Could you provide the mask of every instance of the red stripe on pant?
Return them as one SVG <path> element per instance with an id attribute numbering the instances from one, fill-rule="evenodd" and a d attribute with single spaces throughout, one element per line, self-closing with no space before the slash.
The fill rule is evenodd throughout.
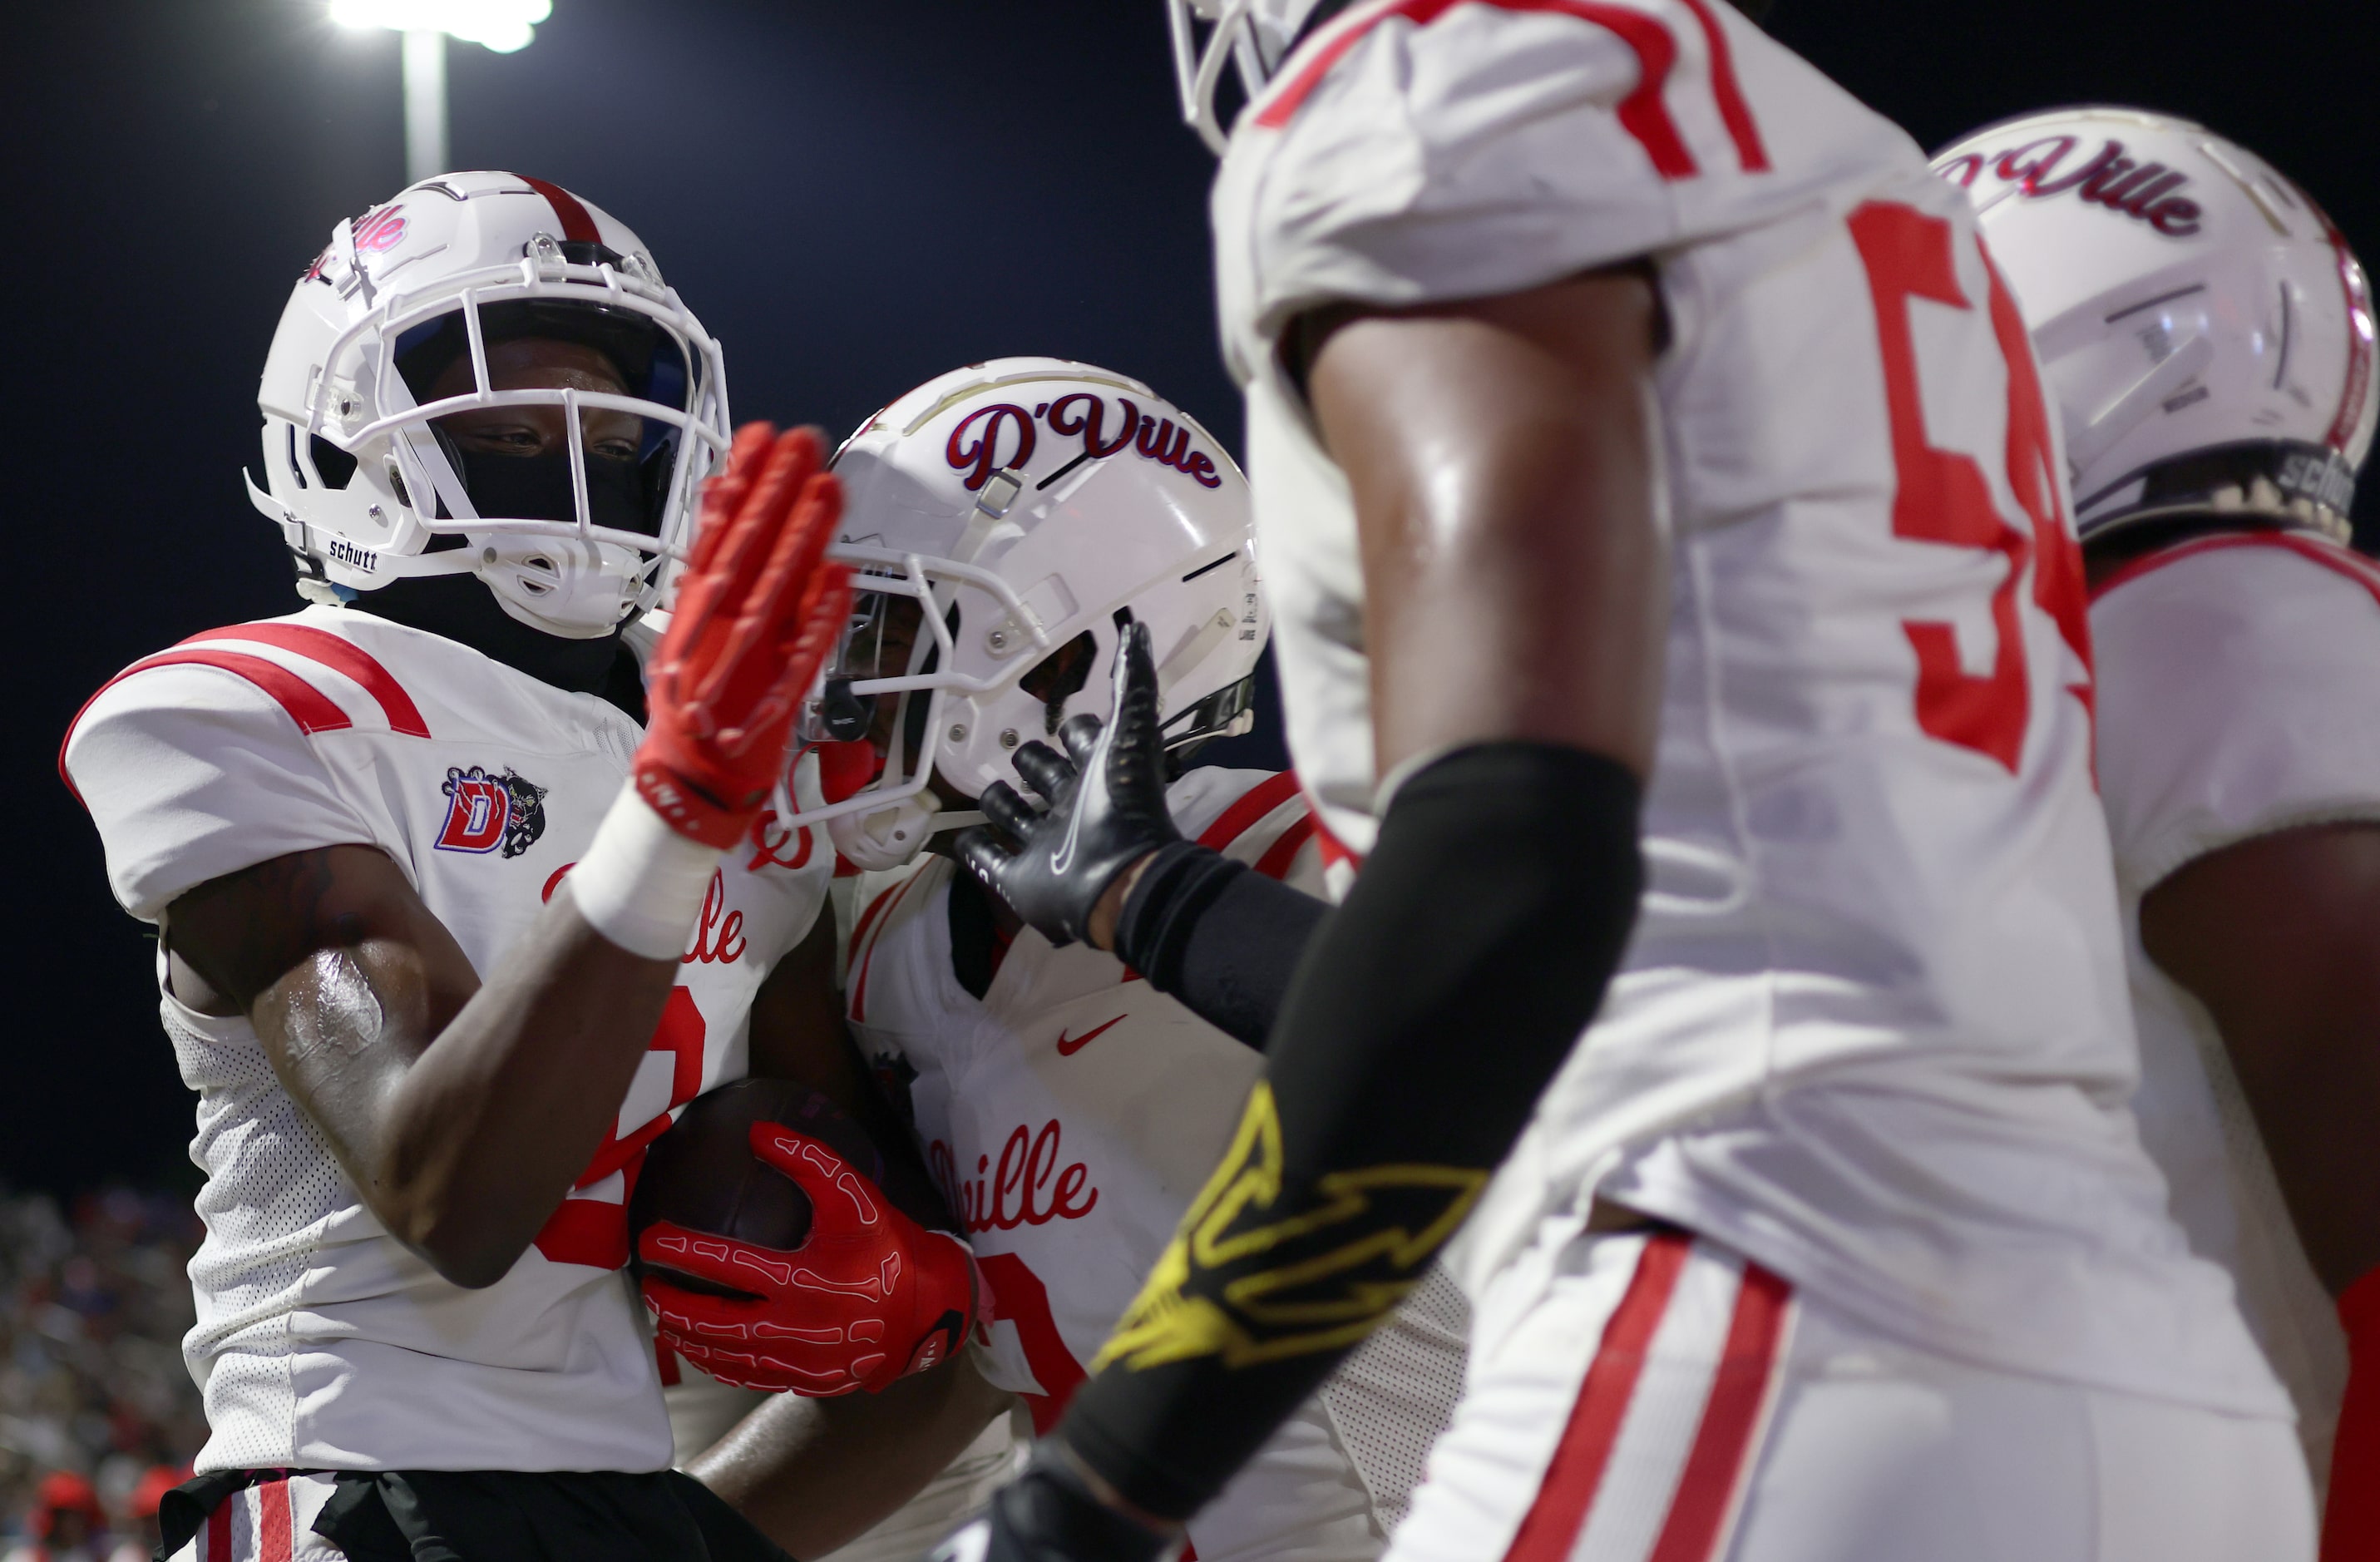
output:
<path id="1" fill-rule="evenodd" d="M 259 1507 L 258 1562 L 291 1562 L 293 1548 L 293 1531 L 291 1498 L 287 1479 L 284 1478 L 263 1483 L 256 1488 Z"/>
<path id="2" fill-rule="evenodd" d="M 1505 1562 L 1564 1562 L 1576 1543 L 1598 1489 L 1653 1338 L 1692 1249 L 1692 1238 L 1680 1232 L 1662 1232 L 1648 1238 L 1626 1292 L 1611 1317 L 1535 1501 L 1518 1530 Z"/>
<path id="3" fill-rule="evenodd" d="M 1581 1538 L 1629 1411 L 1646 1356 L 1694 1245 L 1689 1234 L 1665 1231 L 1648 1238 L 1622 1300 L 1612 1314 L 1534 1503 L 1519 1527 L 1504 1562 L 1566 1562 Z M 1646 1562 L 1708 1562 L 1725 1531 L 1767 1399 L 1791 1294 L 1787 1281 L 1747 1263 L 1702 1415 L 1661 1529 Z"/>
<path id="4" fill-rule="evenodd" d="M 233 1562 L 233 1506 L 241 1499 L 236 1492 L 217 1504 L 208 1516 L 205 1535 L 205 1549 L 201 1562 Z"/>
<path id="5" fill-rule="evenodd" d="M 1749 1453 L 1767 1399 L 1791 1291 L 1789 1284 L 1771 1273 L 1747 1263 L 1724 1348 L 1694 1441 L 1650 1562 L 1701 1562 L 1714 1556 L 1735 1500 Z"/>

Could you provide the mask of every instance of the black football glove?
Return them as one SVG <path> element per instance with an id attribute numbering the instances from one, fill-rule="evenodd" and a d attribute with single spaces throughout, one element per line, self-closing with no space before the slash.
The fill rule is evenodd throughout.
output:
<path id="1" fill-rule="evenodd" d="M 965 831 L 956 842 L 956 852 L 989 889 L 1056 945 L 1086 938 L 1091 913 L 1115 878 L 1144 857 L 1183 838 L 1168 812 L 1157 680 L 1147 627 L 1135 622 L 1126 628 L 1116 657 L 1111 720 L 1105 725 L 1088 714 L 1070 718 L 1057 734 L 1072 760 L 1038 741 L 1025 744 L 1014 758 L 1018 774 L 1047 804 L 1037 810 L 1004 783 L 995 782 L 983 792 L 978 805 L 992 823 Z"/>
<path id="2" fill-rule="evenodd" d="M 930 1555 L 928 1562 L 1153 1562 L 1178 1545 L 1180 1533 L 1163 1534 L 1100 1502 L 1064 1458 L 1038 1451 L 1023 1474 L 995 1494 L 985 1512 L 948 1535 Z"/>

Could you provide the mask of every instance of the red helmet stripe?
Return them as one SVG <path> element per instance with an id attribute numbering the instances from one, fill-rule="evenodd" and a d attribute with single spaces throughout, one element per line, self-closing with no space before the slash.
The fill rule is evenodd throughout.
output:
<path id="1" fill-rule="evenodd" d="M 2348 316 L 2349 360 L 2340 406 L 2325 443 L 2344 456 L 2360 422 L 2370 388 L 2374 348 L 2373 302 L 2367 279 L 2340 231 L 2325 217 L 2325 227 L 2336 252 Z"/>
<path id="2" fill-rule="evenodd" d="M 577 198 L 558 185 L 530 177 L 515 175 L 547 201 L 562 226 L 564 241 L 601 243 L 600 233 L 590 213 Z"/>

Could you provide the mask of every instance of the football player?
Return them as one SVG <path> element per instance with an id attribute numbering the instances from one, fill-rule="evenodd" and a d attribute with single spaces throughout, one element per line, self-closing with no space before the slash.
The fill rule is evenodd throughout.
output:
<path id="1" fill-rule="evenodd" d="M 2115 852 L 2143 1069 L 2135 1112 L 2193 1246 L 2231 1270 L 2250 1325 L 2292 1393 L 2311 1468 L 2330 1479 L 2324 1556 L 2380 1556 L 2380 1183 L 2369 1172 L 2380 1119 L 2380 995 L 2373 932 L 2380 915 L 2380 571 L 2348 548 L 2348 511 L 2375 418 L 2373 311 L 2364 272 L 2313 200 L 2254 153 L 2192 123 L 2138 111 L 2085 107 L 2029 116 L 1977 131 L 1937 156 L 1936 169 L 1967 191 L 2032 329 L 2049 394 L 2061 409 L 2098 654 L 2099 776 Z"/>
<path id="2" fill-rule="evenodd" d="M 762 1539 L 670 1465 L 654 1354 L 625 1277 L 625 1197 L 643 1148 L 695 1094 L 827 1031 L 802 1011 L 810 972 L 832 966 L 823 860 L 755 848 L 796 710 L 847 611 L 842 568 L 822 563 L 840 502 L 814 434 L 748 426 L 730 445 L 719 350 L 625 226 L 554 185 L 505 173 L 464 173 L 417 184 L 335 233 L 291 294 L 261 385 L 268 493 L 250 491 L 298 563 L 302 612 L 207 632 L 131 665 L 87 704 L 65 741 L 62 768 L 98 823 L 116 897 L 158 930 L 162 1018 L 198 1105 L 205 1242 L 190 1266 L 200 1319 L 185 1346 L 212 1427 L 194 1481 L 164 1500 L 165 1550 L 218 1558 L 409 1555 L 659 1558 L 774 1555 Z M 818 1394 L 886 1386 L 964 1337 L 974 1280 L 962 1245 L 884 1208 L 845 1270 L 820 1263 L 832 1325 L 769 1345 L 759 1363 Z M 665 557 L 683 564 L 674 613 L 640 688 L 620 637 Z M 848 1180 L 813 1167 L 814 1199 Z"/>
<path id="3" fill-rule="evenodd" d="M 847 494 L 841 557 L 858 569 L 856 620 L 826 680 L 818 734 L 848 741 L 821 770 L 867 783 L 815 796 L 790 822 L 820 824 L 862 866 L 844 992 L 851 1030 L 901 1099 L 987 1278 L 987 1344 L 970 1358 L 988 1384 L 1023 1397 L 1037 1433 L 1053 1426 L 1115 1317 L 1132 1298 L 1229 1135 L 1259 1061 L 1260 1028 L 1237 1036 L 1201 1021 L 1108 954 L 1036 934 L 945 856 L 918 854 L 928 838 L 979 815 L 953 812 L 1019 771 L 1047 778 L 1065 763 L 1049 743 L 1103 705 L 1137 635 L 1151 714 L 1156 781 L 1178 818 L 1228 860 L 1319 895 L 1324 866 L 1314 821 L 1292 775 L 1181 766 L 1208 738 L 1248 726 L 1253 672 L 1268 634 L 1242 473 L 1203 426 L 1141 384 L 1101 369 L 1055 359 L 1004 359 L 951 372 L 912 391 L 868 421 L 833 464 Z M 1449 1277 L 1434 1270 L 1421 1294 L 1293 1416 L 1189 1530 L 1199 1558 L 1369 1558 L 1396 1523 L 1460 1385 L 1464 1305 Z M 794 1552 L 811 1556 L 848 1532 L 820 1524 L 841 1504 L 858 1524 L 887 1499 L 861 1500 L 900 1461 L 972 1433 L 965 1422 L 881 1422 L 865 1439 L 820 1434 L 822 1406 L 783 1402 L 766 1408 L 694 1469 Z"/>
<path id="4" fill-rule="evenodd" d="M 2311 1498 L 2287 1403 L 2214 1265 L 2189 1253 L 2126 1108 L 2137 1070 L 2105 826 L 2092 790 L 2087 614 L 2058 448 L 2022 323 L 1961 201 L 1908 140 L 1717 0 L 1177 0 L 1191 116 L 1227 149 L 1212 202 L 1225 351 L 1247 396 L 1251 475 L 1297 772 L 1361 873 L 1305 946 L 1232 1145 L 1033 1466 L 953 1547 L 998 1558 L 1156 1556 L 1454 1234 L 1476 1312 L 1463 1401 L 1390 1550 L 1395 1558 L 2303 1557 L 2312 1548 Z M 1039 815 L 987 805 L 1012 842 L 977 837 L 968 860 L 1036 924 L 1114 942 L 1130 965 L 1235 929 L 1212 909 L 1265 893 L 1147 807 L 1140 721 L 1115 721 Z M 1251 96 L 1225 139 L 1211 94 L 1235 61 Z"/>

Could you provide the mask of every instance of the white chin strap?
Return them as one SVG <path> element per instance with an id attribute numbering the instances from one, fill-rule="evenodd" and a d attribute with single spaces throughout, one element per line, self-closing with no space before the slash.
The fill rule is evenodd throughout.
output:
<path id="1" fill-rule="evenodd" d="M 475 570 L 509 616 L 544 632 L 569 639 L 594 639 L 611 633 L 634 608 L 651 561 L 635 550 L 592 540 L 532 535 L 499 536 L 479 546 Z"/>
<path id="2" fill-rule="evenodd" d="M 825 828 L 839 855 L 864 872 L 881 872 L 900 868 L 915 859 L 931 836 L 986 822 L 987 816 L 979 812 L 943 812 L 930 790 L 924 790 L 875 812 L 845 813 L 826 821 Z"/>

